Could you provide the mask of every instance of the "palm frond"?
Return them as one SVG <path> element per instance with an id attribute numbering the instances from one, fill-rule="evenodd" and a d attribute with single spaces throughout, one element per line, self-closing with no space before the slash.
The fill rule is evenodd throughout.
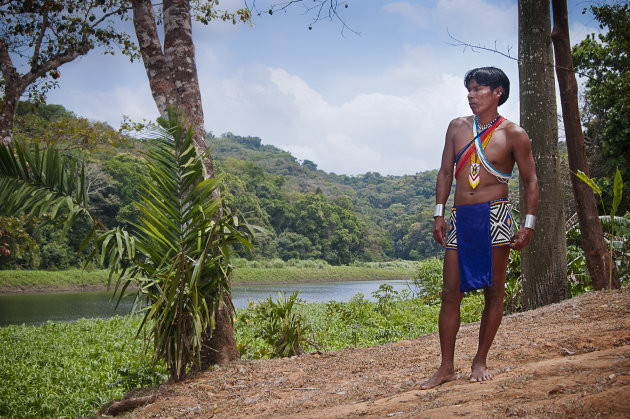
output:
<path id="1" fill-rule="evenodd" d="M 198 154 L 192 140 L 192 128 L 186 128 L 185 122 L 171 114 L 171 118 L 155 129 L 145 142 L 146 148 L 145 158 L 150 177 L 144 185 L 141 200 L 136 204 L 142 215 L 135 227 L 135 236 L 129 239 L 123 231 L 116 229 L 99 237 L 101 259 L 109 261 L 111 276 L 117 276 L 116 290 L 126 289 L 132 281 L 139 285 L 138 297 L 147 299 L 141 330 L 148 327 L 154 339 L 154 358 L 166 359 L 173 379 L 181 379 L 193 358 L 200 356 L 202 336 L 214 327 L 214 312 L 223 300 L 232 268 L 230 260 L 232 246 L 238 242 L 251 247 L 251 231 L 233 214 L 220 211 L 221 203 L 215 192 L 220 184 L 221 179 L 205 179 L 203 160 L 207 153 Z"/>
<path id="2" fill-rule="evenodd" d="M 89 209 L 84 165 L 75 159 L 63 156 L 55 147 L 40 149 L 38 143 L 28 147 L 20 142 L 15 141 L 9 144 L 0 144 L 0 212 L 11 215 L 23 213 L 40 217 L 45 214 L 62 226 L 62 238 L 78 216 L 85 214 L 91 219 L 94 227 L 88 237 L 92 235 L 97 228 L 105 228 Z"/>

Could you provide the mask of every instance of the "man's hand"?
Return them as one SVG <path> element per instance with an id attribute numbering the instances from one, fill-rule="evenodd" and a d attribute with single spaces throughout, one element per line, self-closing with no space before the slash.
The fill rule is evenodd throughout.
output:
<path id="1" fill-rule="evenodd" d="M 442 246 L 445 246 L 446 234 L 446 223 L 444 217 L 439 216 L 434 218 L 433 235 L 434 240 Z"/>
<path id="2" fill-rule="evenodd" d="M 534 230 L 527 228 L 523 227 L 518 230 L 513 236 L 511 240 L 510 248 L 516 250 L 521 250 L 529 244 L 533 235 Z"/>

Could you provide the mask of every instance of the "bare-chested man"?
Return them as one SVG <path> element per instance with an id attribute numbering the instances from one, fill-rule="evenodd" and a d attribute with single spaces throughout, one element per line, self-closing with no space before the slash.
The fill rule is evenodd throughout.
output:
<path id="1" fill-rule="evenodd" d="M 436 183 L 436 205 L 433 232 L 434 239 L 445 248 L 442 300 L 439 318 L 439 334 L 442 360 L 438 371 L 420 386 L 423 390 L 457 379 L 454 368 L 454 347 L 460 324 L 460 305 L 465 291 L 484 288 L 485 305 L 480 326 L 478 350 L 472 362 L 471 382 L 485 381 L 491 378 L 486 362 L 488 352 L 502 319 L 505 278 L 510 249 L 520 250 L 529 243 L 533 234 L 538 201 L 538 184 L 528 135 L 520 126 L 499 116 L 498 107 L 507 100 L 509 93 L 509 80 L 501 70 L 491 67 L 470 70 L 465 77 L 469 105 L 474 115 L 454 119 L 448 127 L 441 164 Z M 516 162 L 524 187 L 526 214 L 519 230 L 513 234 L 507 183 Z M 454 176 L 456 181 L 453 211 L 448 226 L 443 216 L 446 203 Z"/>

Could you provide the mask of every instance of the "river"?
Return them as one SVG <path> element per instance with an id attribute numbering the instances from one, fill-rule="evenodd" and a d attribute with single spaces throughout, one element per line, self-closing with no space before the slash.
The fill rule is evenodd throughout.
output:
<path id="1" fill-rule="evenodd" d="M 130 312 L 133 302 L 133 298 L 124 298 L 115 311 L 115 301 L 111 301 L 111 292 L 79 292 L 35 293 L 0 295 L 0 326 L 16 324 L 38 325 L 48 320 L 59 321 L 71 321 L 82 318 L 110 317 L 116 314 L 124 315 Z M 389 284 L 398 292 L 408 288 L 409 281 L 401 280 L 380 281 L 352 281 L 321 283 L 284 284 L 258 285 L 233 285 L 233 301 L 236 308 L 246 308 L 250 301 L 258 301 L 270 296 L 274 298 L 280 293 L 290 294 L 296 290 L 300 290 L 299 297 L 307 302 L 347 301 L 359 292 L 363 293 L 367 299 L 373 299 L 372 293 L 378 290 L 381 284 Z"/>

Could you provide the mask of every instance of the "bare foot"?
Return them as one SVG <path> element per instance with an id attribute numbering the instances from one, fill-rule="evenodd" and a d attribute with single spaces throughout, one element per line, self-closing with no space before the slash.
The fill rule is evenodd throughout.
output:
<path id="1" fill-rule="evenodd" d="M 470 382 L 481 382 L 486 381 L 492 379 L 492 375 L 485 364 L 486 363 L 481 363 L 477 364 L 473 363 L 472 368 L 472 372 L 470 378 Z"/>
<path id="2" fill-rule="evenodd" d="M 433 376 L 424 382 L 420 385 L 420 389 L 423 390 L 430 389 L 438 386 L 446 382 L 452 381 L 458 379 L 452 368 L 446 368 L 440 367 L 434 374 Z"/>

